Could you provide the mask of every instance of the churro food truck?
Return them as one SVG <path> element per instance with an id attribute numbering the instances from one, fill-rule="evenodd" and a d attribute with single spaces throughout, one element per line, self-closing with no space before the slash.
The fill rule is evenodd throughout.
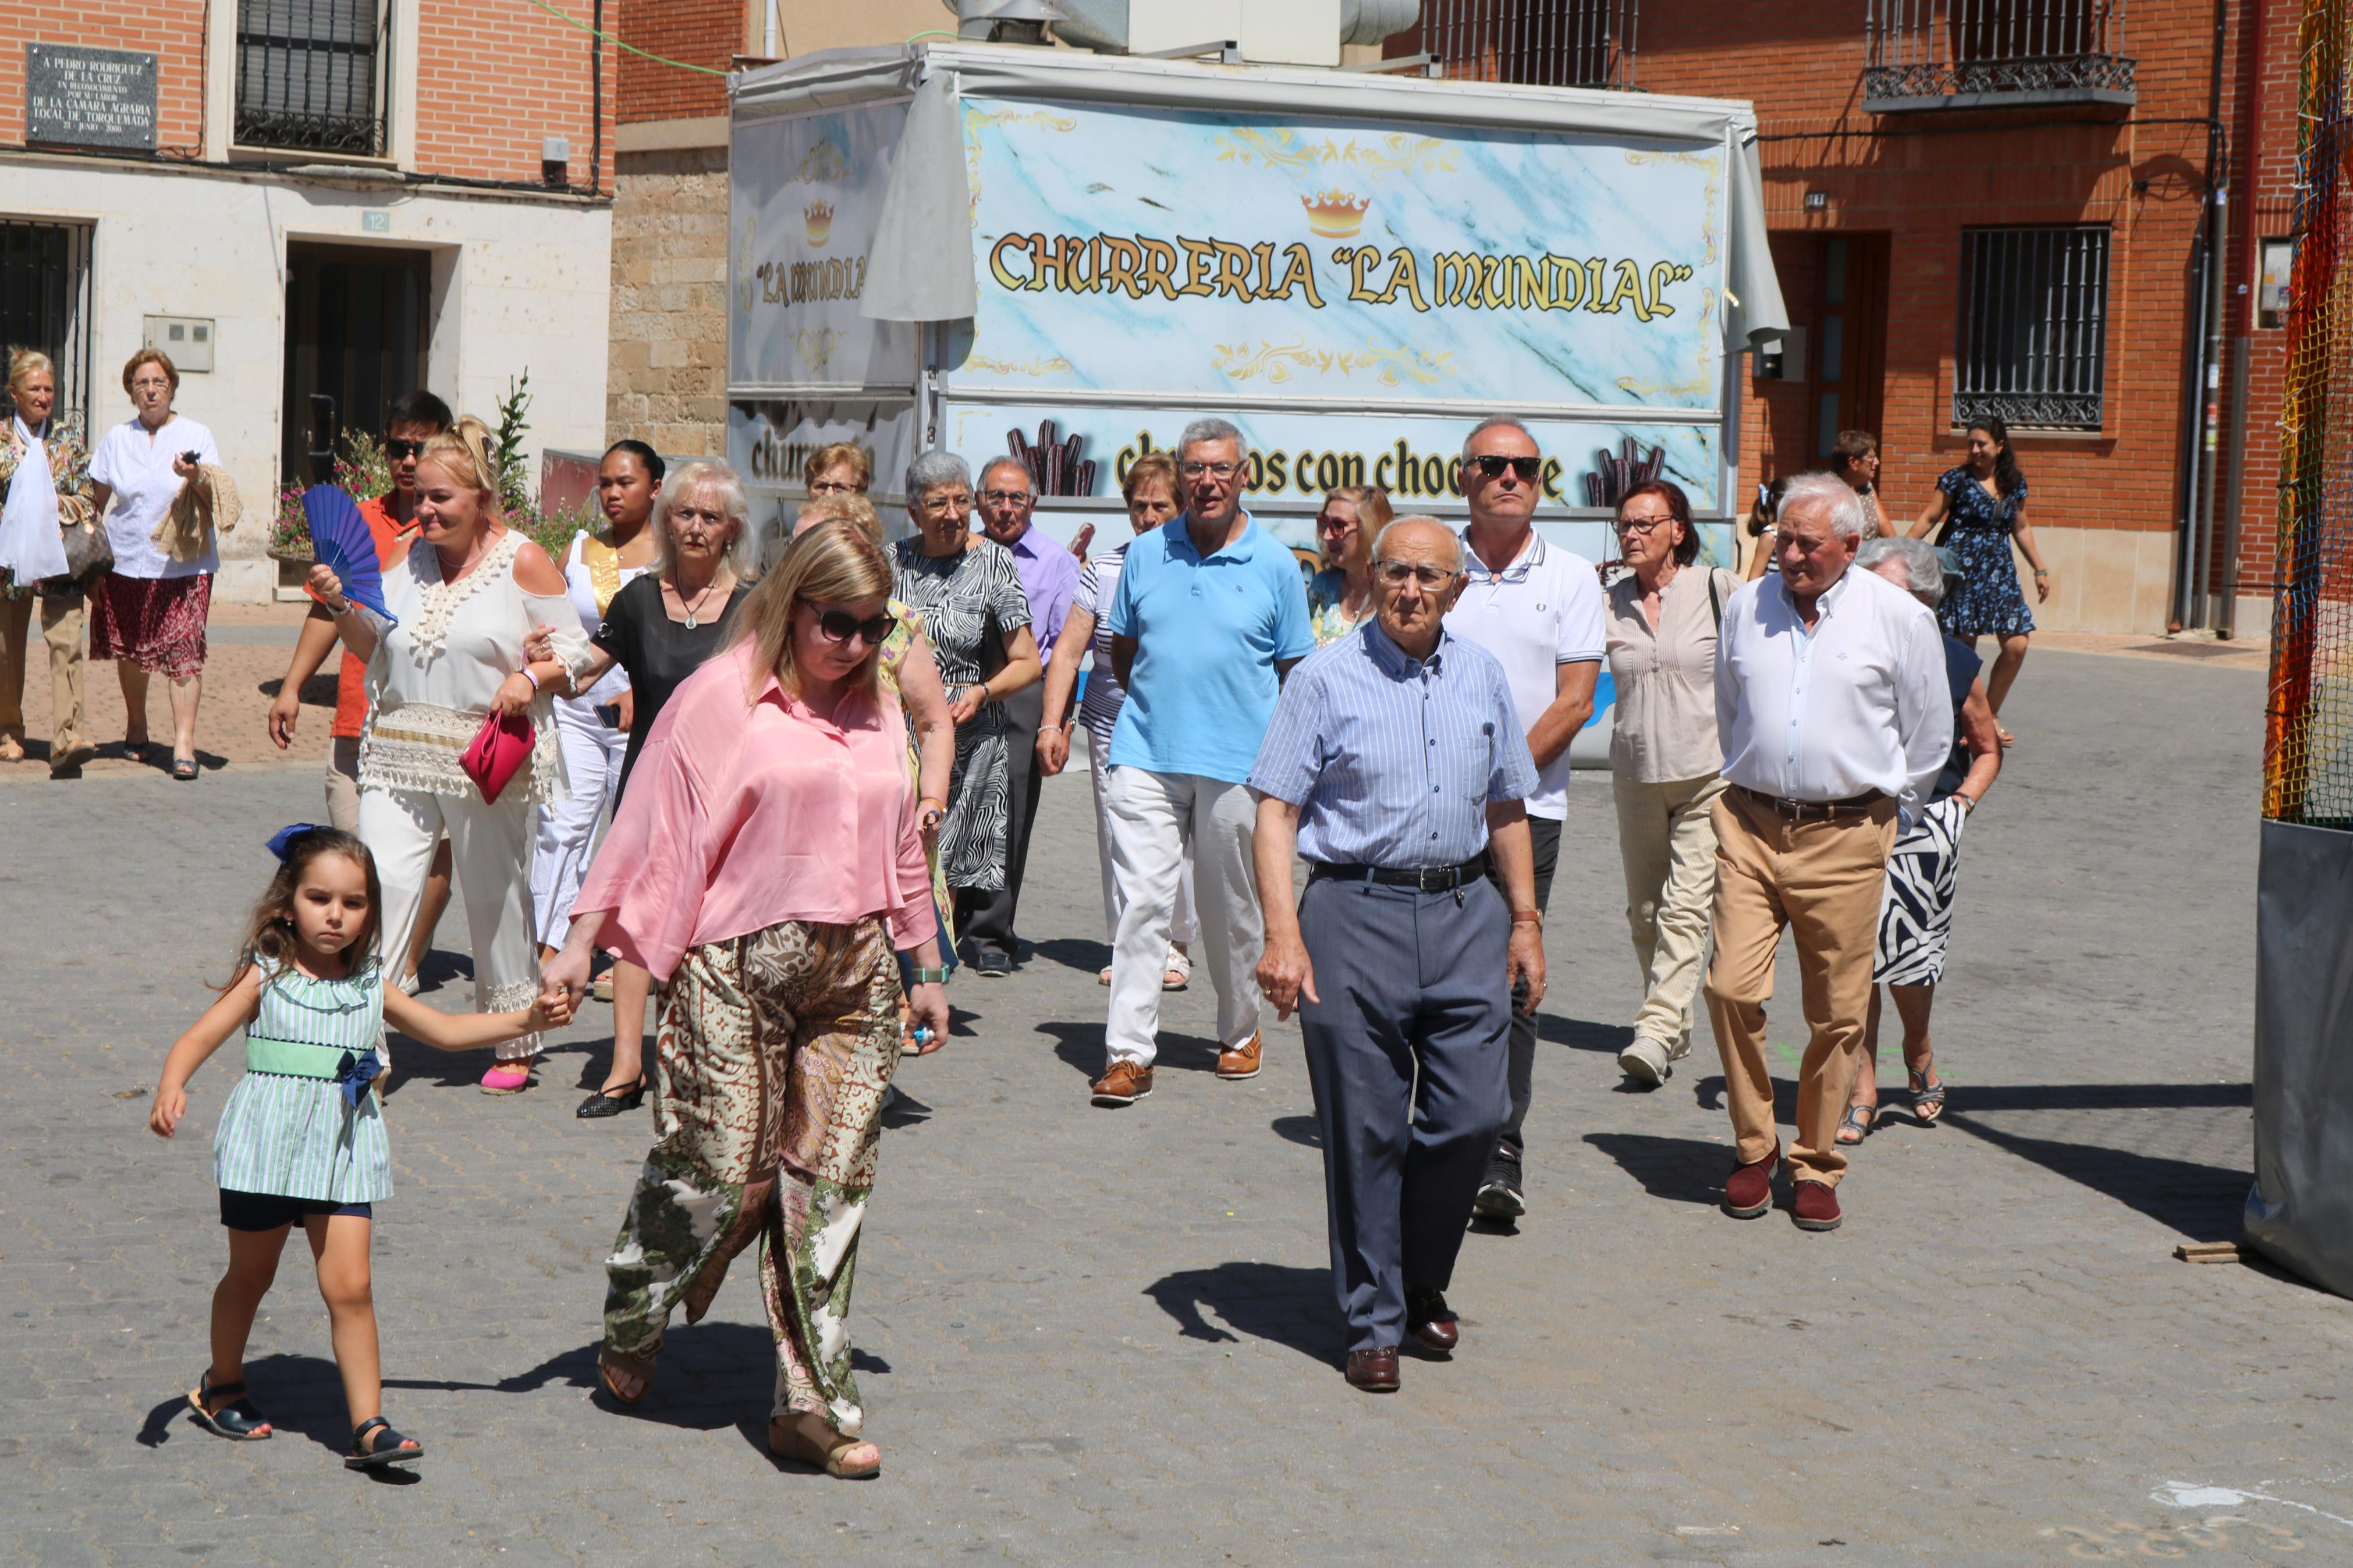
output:
<path id="1" fill-rule="evenodd" d="M 1125 535 L 1120 485 L 1129 465 L 1207 413 L 1232 419 L 1252 444 L 1248 506 L 1291 545 L 1305 548 L 1324 490 L 1366 483 L 1388 490 L 1398 510 L 1462 515 L 1457 458 L 1469 427 L 1494 412 L 1522 417 L 1546 452 L 1540 526 L 1591 560 L 1612 557 L 1608 509 L 1624 486 L 1657 472 L 1688 491 L 1715 559 L 1731 559 L 1740 354 L 1787 324 L 1765 237 L 1751 108 L 1722 100 L 948 42 L 818 54 L 736 76 L 732 86 L 729 453 L 772 531 L 798 503 L 807 454 L 845 439 L 870 448 L 886 523 L 904 530 L 903 472 L 930 447 L 1025 461 L 1043 495 L 1037 525 L 1064 539 L 1094 522 L 1106 544 Z"/>

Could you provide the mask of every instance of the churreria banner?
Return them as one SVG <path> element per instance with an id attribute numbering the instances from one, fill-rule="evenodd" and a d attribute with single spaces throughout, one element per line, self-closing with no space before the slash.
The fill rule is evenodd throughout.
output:
<path id="1" fill-rule="evenodd" d="M 1285 124 L 1258 117 L 974 100 L 963 107 L 980 298 L 968 344 L 950 359 L 950 388 L 1143 393 L 1247 395 L 1347 401 L 1361 405 L 1475 403 L 1714 414 L 1720 406 L 1725 153 L 1720 151 L 1648 150 L 1575 136 L 1463 127 L 1443 132 L 1344 121 Z"/>

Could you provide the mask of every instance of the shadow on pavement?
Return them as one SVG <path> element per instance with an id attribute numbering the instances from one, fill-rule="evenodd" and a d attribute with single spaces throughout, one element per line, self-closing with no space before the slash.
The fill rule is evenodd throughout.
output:
<path id="1" fill-rule="evenodd" d="M 274 1436 L 304 1436 L 341 1458 L 349 1450 L 351 1435 L 339 1373 L 332 1362 L 313 1356 L 279 1353 L 247 1362 L 244 1377 L 250 1399 L 272 1427 Z M 195 1426 L 187 1396 L 179 1394 L 150 1410 L 135 1440 L 143 1447 L 159 1448 L 177 1435 L 176 1426 L 200 1441 L 228 1442 Z M 386 1379 L 385 1389 L 490 1389 L 488 1384 Z M 422 1478 L 405 1466 L 387 1466 L 365 1472 L 372 1479 L 396 1485 L 413 1484 Z M 429 1452 L 430 1437 L 410 1432 Z M 385 1413 L 398 1426 L 396 1413 Z"/>
<path id="2" fill-rule="evenodd" d="M 1633 1040 L 1634 1032 L 1631 1026 L 1572 1018 L 1539 1012 L 1537 1018 L 1537 1034 L 1540 1041 L 1564 1045 L 1576 1049 L 1606 1053 L 1614 1057 Z"/>
<path id="3" fill-rule="evenodd" d="M 1092 1080 L 1107 1068 L 1103 1026 L 1100 1023 L 1080 1024 L 1050 1021 L 1037 1025 L 1037 1031 L 1055 1039 L 1054 1056 Z M 1155 1068 L 1214 1073 L 1219 1048 L 1213 1039 L 1165 1033 L 1159 1036 Z"/>
<path id="4" fill-rule="evenodd" d="M 1651 1196 L 1680 1202 L 1713 1206 L 1723 1200 L 1723 1180 L 1729 1156 L 1725 1144 L 1694 1140 L 1631 1133 L 1592 1133 L 1582 1141 L 1612 1159 Z"/>
<path id="5" fill-rule="evenodd" d="M 1145 1292 L 1179 1324 L 1182 1337 L 1213 1342 L 1236 1342 L 1244 1335 L 1282 1344 L 1313 1360 L 1336 1365 L 1344 1359 L 1345 1342 L 1332 1298 L 1329 1270 L 1244 1261 L 1230 1261 L 1210 1268 L 1188 1270 L 1168 1275 L 1146 1288 Z M 1205 1307 L 1231 1329 L 1219 1328 L 1203 1316 Z"/>
<path id="6" fill-rule="evenodd" d="M 1092 976 L 1097 974 L 1111 963 L 1112 952 L 1110 947 L 1103 942 L 1079 939 L 1056 937 L 1032 944 L 1029 950 L 1032 955 Z"/>
<path id="7" fill-rule="evenodd" d="M 1271 1131 L 1286 1141 L 1307 1147 L 1320 1149 L 1322 1145 L 1320 1129 L 1315 1118 L 1311 1115 L 1293 1115 L 1275 1118 L 1270 1124 Z"/>

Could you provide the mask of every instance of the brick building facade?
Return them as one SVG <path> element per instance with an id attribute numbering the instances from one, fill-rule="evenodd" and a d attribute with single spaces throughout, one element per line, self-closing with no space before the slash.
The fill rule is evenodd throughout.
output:
<path id="1" fill-rule="evenodd" d="M 128 416 L 117 373 L 142 342 L 164 347 L 184 371 L 176 408 L 210 427 L 257 518 L 278 486 L 322 477 L 343 434 L 377 426 L 386 400 L 420 384 L 488 419 L 512 379 L 531 376 L 530 448 L 595 444 L 603 426 L 612 135 L 613 64 L 609 45 L 522 0 L 331 0 L 292 8 L 166 0 L 121 14 L 36 0 L 0 8 L 0 341 L 47 351 L 58 362 L 63 406 L 100 431 Z M 280 584 L 258 521 L 225 538 L 220 595 L 265 599 Z"/>
<path id="2" fill-rule="evenodd" d="M 2153 632 L 2181 617 L 2260 633 L 2267 624 L 2283 332 L 2255 311 L 2263 242 L 2290 233 L 2295 105 L 2295 13 L 2276 1 L 2139 0 L 1557 0 L 1514 8 L 1492 0 L 1425 0 L 1423 30 L 1390 40 L 1391 55 L 1433 49 L 1455 74 L 1749 98 L 1757 109 L 1769 229 L 1793 327 L 1777 378 L 1751 375 L 1743 396 L 1743 474 L 1751 479 L 1818 466 L 1840 428 L 1868 427 L 1883 440 L 1884 505 L 1898 517 L 1916 518 L 1940 473 L 1962 460 L 1969 413 L 1991 405 L 2010 414 L 2031 494 L 2028 515 L 2057 586 L 2037 618 L 2048 629 Z M 2225 340 L 2211 414 L 2221 466 L 2206 605 L 2183 595 L 2199 341 L 2199 267 L 2211 183 L 2226 184 Z M 1549 31 L 1502 14 L 1544 11 Z M 2235 507 L 2237 560 L 2222 559 Z M 1540 50 L 1526 38 L 1584 39 Z"/>

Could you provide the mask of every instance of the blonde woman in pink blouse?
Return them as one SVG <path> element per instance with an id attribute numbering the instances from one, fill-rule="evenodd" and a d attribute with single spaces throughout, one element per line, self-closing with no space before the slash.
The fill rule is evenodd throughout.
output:
<path id="1" fill-rule="evenodd" d="M 575 901 L 565 948 L 546 968 L 546 984 L 577 996 L 587 984 L 592 946 L 602 945 L 664 985 L 653 1081 L 657 1133 L 611 1256 L 600 1378 L 612 1397 L 633 1405 L 648 1392 L 670 1312 L 682 1302 L 691 1323 L 708 1308 L 730 1260 L 755 1237 L 778 1368 L 768 1439 L 772 1452 L 849 1478 L 877 1474 L 881 1456 L 863 1431 L 846 1322 L 863 1213 L 875 1178 L 881 1100 L 902 1048 L 900 953 L 913 958 L 910 1011 L 935 1050 L 949 1027 L 929 875 L 901 706 L 879 691 L 877 651 L 892 632 L 891 563 L 854 523 L 835 520 L 804 534 L 742 605 L 732 643 L 678 688 L 652 730 L 607 837 Z"/>

